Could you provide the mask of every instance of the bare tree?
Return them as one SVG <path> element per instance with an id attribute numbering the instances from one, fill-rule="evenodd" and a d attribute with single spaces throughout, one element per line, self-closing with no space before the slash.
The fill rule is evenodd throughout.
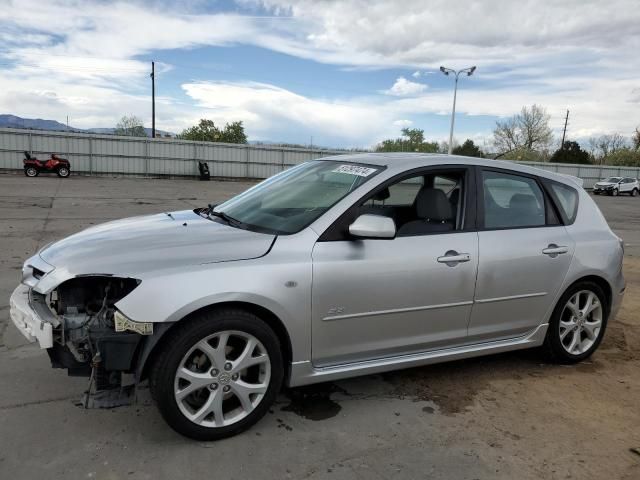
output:
<path id="1" fill-rule="evenodd" d="M 123 116 L 118 123 L 113 134 L 125 136 L 144 137 L 147 136 L 141 119 L 133 115 Z"/>
<path id="2" fill-rule="evenodd" d="M 589 149 L 591 154 L 598 163 L 605 163 L 607 157 L 624 148 L 627 146 L 627 139 L 618 133 L 607 134 L 596 137 L 589 138 Z"/>
<path id="3" fill-rule="evenodd" d="M 640 127 L 636 127 L 635 131 L 632 137 L 632 139 L 633 145 L 636 150 L 640 150 Z"/>
<path id="4" fill-rule="evenodd" d="M 542 107 L 535 104 L 530 107 L 524 106 L 520 113 L 504 121 L 497 121 L 494 131 L 494 145 L 501 156 L 515 150 L 544 150 L 548 148 L 553 138 L 552 132 L 549 126 L 549 121 L 550 117 Z"/>

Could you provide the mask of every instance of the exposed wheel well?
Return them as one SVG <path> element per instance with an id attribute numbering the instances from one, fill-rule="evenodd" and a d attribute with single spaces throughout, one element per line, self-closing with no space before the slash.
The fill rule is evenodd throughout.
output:
<path id="1" fill-rule="evenodd" d="M 202 312 L 225 307 L 232 307 L 242 309 L 255 315 L 264 321 L 274 332 L 279 339 L 285 368 L 284 375 L 284 383 L 288 384 L 290 372 L 292 356 L 292 349 L 290 337 L 287 331 L 279 317 L 269 310 L 261 306 L 247 302 L 232 301 L 234 302 L 225 302 L 209 305 L 192 312 L 182 319 L 174 323 L 169 329 L 165 331 L 161 338 L 157 341 L 146 359 L 142 359 L 144 365 L 140 379 L 148 378 L 149 368 L 155 361 L 155 354 L 159 351 L 162 344 L 169 336 L 175 327 Z"/>

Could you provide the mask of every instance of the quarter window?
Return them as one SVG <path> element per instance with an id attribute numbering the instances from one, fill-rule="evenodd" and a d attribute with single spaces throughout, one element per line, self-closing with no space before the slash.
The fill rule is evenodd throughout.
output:
<path id="1" fill-rule="evenodd" d="M 557 202 L 564 213 L 565 216 L 569 223 L 573 222 L 577 213 L 578 197 L 576 190 L 568 186 L 553 182 L 555 183 L 551 183 L 551 188 L 557 198 Z"/>
<path id="2" fill-rule="evenodd" d="M 489 229 L 545 226 L 545 206 L 543 193 L 535 180 L 526 177 L 489 171 L 483 171 L 484 211 L 484 226 Z"/>

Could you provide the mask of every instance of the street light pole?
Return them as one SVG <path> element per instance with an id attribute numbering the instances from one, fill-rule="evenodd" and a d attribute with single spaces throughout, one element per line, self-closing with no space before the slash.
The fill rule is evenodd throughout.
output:
<path id="1" fill-rule="evenodd" d="M 455 78 L 454 87 L 454 92 L 450 131 L 449 143 L 448 150 L 448 154 L 452 154 L 453 144 L 453 136 L 455 121 L 455 115 L 457 92 L 458 80 L 460 73 L 466 73 L 468 77 L 473 74 L 476 69 L 476 66 L 474 66 L 463 69 L 457 71 L 452 69 L 441 66 L 440 71 L 446 75 L 453 74 Z"/>

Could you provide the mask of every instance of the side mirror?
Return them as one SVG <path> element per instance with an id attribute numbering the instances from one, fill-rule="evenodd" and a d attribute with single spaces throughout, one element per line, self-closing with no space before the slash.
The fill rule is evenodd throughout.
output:
<path id="1" fill-rule="evenodd" d="M 366 238 L 374 238 L 391 239 L 395 237 L 396 231 L 395 221 L 392 218 L 370 214 L 363 214 L 356 219 L 349 227 L 349 233 L 355 237 Z"/>

